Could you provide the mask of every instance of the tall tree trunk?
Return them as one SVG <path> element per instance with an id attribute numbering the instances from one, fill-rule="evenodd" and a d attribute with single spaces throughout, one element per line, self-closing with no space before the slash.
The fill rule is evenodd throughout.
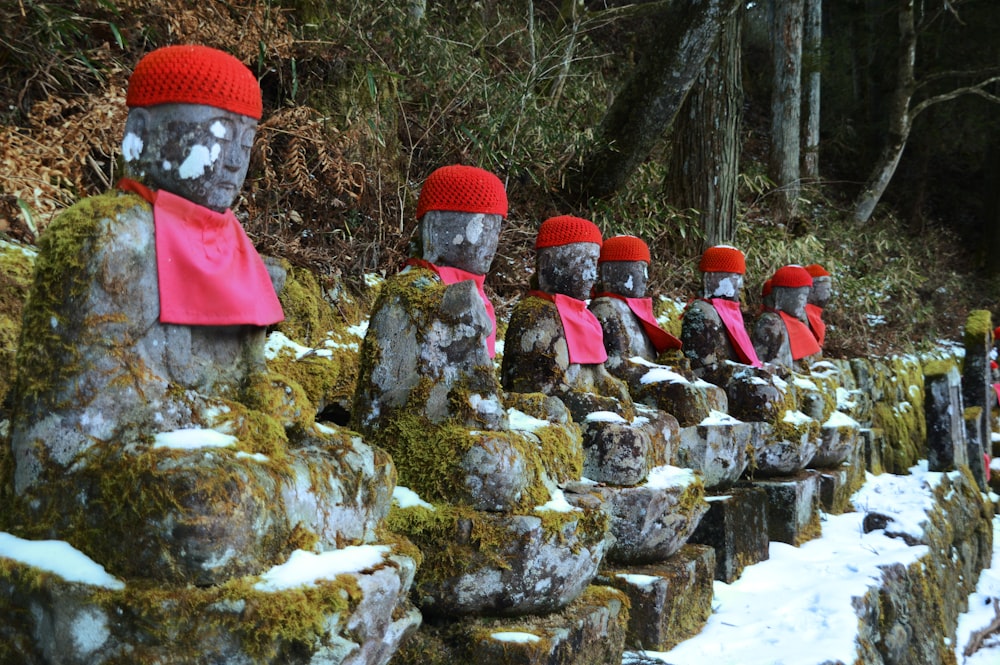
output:
<path id="1" fill-rule="evenodd" d="M 822 5 L 821 0 L 806 0 L 804 19 L 804 41 L 805 107 L 804 136 L 802 174 L 805 178 L 815 179 L 819 178 L 820 105 L 821 64 L 822 60 Z"/>
<path id="2" fill-rule="evenodd" d="M 853 215 L 856 222 L 865 223 L 870 219 L 875 207 L 885 191 L 897 167 L 912 128 L 913 117 L 911 113 L 910 106 L 916 87 L 914 74 L 917 38 L 914 26 L 914 0 L 900 0 L 898 22 L 900 37 L 899 55 L 897 61 L 897 84 L 891 101 L 887 141 L 864 187 L 855 202 Z"/>
<path id="3" fill-rule="evenodd" d="M 801 72 L 804 0 L 771 0 L 772 19 L 771 23 L 772 43 L 773 83 L 771 103 L 771 134 L 769 174 L 778 189 L 775 210 L 777 218 L 786 221 L 794 217 L 800 189 L 800 162 Z"/>
<path id="4" fill-rule="evenodd" d="M 657 13 L 649 18 L 660 22 L 656 42 L 645 46 L 642 57 L 630 79 L 616 97 L 600 125 L 594 147 L 584 158 L 580 168 L 568 174 L 565 194 L 578 199 L 607 196 L 619 190 L 635 170 L 648 156 L 655 144 L 669 127 L 709 56 L 713 52 L 723 23 L 742 4 L 742 0 L 692 0 L 677 4 L 679 11 Z"/>
<path id="5" fill-rule="evenodd" d="M 723 27 L 716 51 L 708 59 L 704 69 L 688 96 L 678 116 L 672 132 L 670 163 L 664 189 L 667 199 L 676 207 L 700 211 L 700 223 L 706 247 L 731 242 L 735 235 L 736 195 L 740 153 L 740 133 L 743 100 L 741 72 L 741 57 L 742 11 L 731 14 Z"/>

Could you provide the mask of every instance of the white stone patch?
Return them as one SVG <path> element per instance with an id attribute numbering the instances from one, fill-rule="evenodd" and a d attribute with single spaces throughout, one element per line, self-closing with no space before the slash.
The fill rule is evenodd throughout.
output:
<path id="1" fill-rule="evenodd" d="M 210 132 L 217 138 L 222 139 L 226 137 L 227 131 L 226 126 L 222 122 L 217 120 L 212 124 L 210 128 Z"/>
<path id="2" fill-rule="evenodd" d="M 163 171 L 168 171 L 172 170 L 173 166 L 171 162 L 167 160 L 165 160 L 161 163 L 161 167 Z"/>
<path id="3" fill-rule="evenodd" d="M 208 169 L 219 157 L 221 153 L 221 149 L 220 145 L 216 143 L 210 148 L 204 145 L 193 145 L 189 153 L 180 166 L 178 171 L 179 175 L 182 179 L 194 179 L 202 177 Z"/>
<path id="4" fill-rule="evenodd" d="M 466 227 L 465 232 L 466 239 L 472 244 L 474 245 L 478 244 L 484 229 L 481 215 L 475 215 L 469 222 Z"/>
<path id="5" fill-rule="evenodd" d="M 633 276 L 630 274 L 624 285 L 626 289 L 632 290 L 630 289 L 632 289 L 634 285 Z"/>
<path id="6" fill-rule="evenodd" d="M 142 139 L 136 134 L 129 132 L 124 136 L 122 143 L 122 151 L 124 162 L 132 162 L 140 157 L 144 147 Z"/>
<path id="7" fill-rule="evenodd" d="M 105 644 L 111 635 L 107 623 L 107 617 L 100 611 L 95 608 L 91 608 L 81 612 L 73 618 L 70 628 L 74 647 L 80 656 L 88 656 Z"/>

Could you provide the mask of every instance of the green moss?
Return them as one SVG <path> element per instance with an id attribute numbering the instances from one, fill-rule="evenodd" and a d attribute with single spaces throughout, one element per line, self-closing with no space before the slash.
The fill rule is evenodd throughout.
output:
<path id="1" fill-rule="evenodd" d="M 993 327 L 990 310 L 973 310 L 968 315 L 963 333 L 964 343 L 967 348 L 984 348 L 990 345 L 992 336 Z"/>
<path id="2" fill-rule="evenodd" d="M 27 298 L 35 263 L 36 252 L 31 249 L 0 240 L 0 404 L 2 404 L 6 395 L 13 383 L 15 374 L 15 356 L 21 328 L 24 303 Z"/>
<path id="3" fill-rule="evenodd" d="M 957 362 L 952 358 L 948 359 L 933 359 L 923 364 L 923 372 L 925 376 L 945 376 L 953 368 L 957 368 Z"/>

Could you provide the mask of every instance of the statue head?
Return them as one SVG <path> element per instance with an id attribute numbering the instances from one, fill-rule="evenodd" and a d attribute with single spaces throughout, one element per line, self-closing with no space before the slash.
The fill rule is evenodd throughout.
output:
<path id="1" fill-rule="evenodd" d="M 819 264 L 811 264 L 804 267 L 813 279 L 813 284 L 808 297 L 808 302 L 820 308 L 825 308 L 832 296 L 832 277 L 830 273 Z"/>
<path id="2" fill-rule="evenodd" d="M 718 245 L 706 249 L 701 258 L 698 269 L 703 273 L 703 298 L 720 298 L 739 302 L 744 282 L 745 268 L 745 256 L 739 249 L 726 245 Z"/>
<path id="3" fill-rule="evenodd" d="M 648 269 L 651 259 L 648 245 L 640 238 L 629 235 L 623 235 L 610 238 L 603 243 L 598 261 L 598 280 L 601 285 L 602 290 L 629 298 L 643 298 L 646 294 L 648 279 Z"/>
<path id="4" fill-rule="evenodd" d="M 536 240 L 536 270 L 539 290 L 552 294 L 561 294 L 581 300 L 589 298 L 597 276 L 597 264 L 603 242 L 601 231 L 592 221 L 577 217 L 564 215 L 547 219 L 540 227 Z"/>
<path id="5" fill-rule="evenodd" d="M 775 272 L 771 279 L 774 308 L 799 319 L 805 322 L 807 318 L 805 308 L 813 280 L 809 274 L 803 267 L 796 265 L 786 265 Z"/>
<path id="6" fill-rule="evenodd" d="M 158 49 L 144 56 L 137 65 L 130 80 L 126 101 L 129 108 L 122 148 L 127 174 L 155 189 L 162 189 L 215 211 L 225 211 L 235 200 L 246 177 L 253 140 L 262 111 L 261 90 L 253 73 L 235 57 L 205 46 L 179 45 Z"/>
<path id="7" fill-rule="evenodd" d="M 496 252 L 502 223 L 509 209 L 504 185 L 496 175 L 476 167 L 460 165 L 440 167 L 427 178 L 421 190 L 417 210 L 422 258 L 431 263 L 460 269 L 472 273 L 482 275 L 488 272 Z"/>

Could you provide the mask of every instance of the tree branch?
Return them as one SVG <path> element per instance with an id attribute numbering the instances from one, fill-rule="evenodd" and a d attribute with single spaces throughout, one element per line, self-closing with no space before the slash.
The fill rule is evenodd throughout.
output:
<path id="1" fill-rule="evenodd" d="M 966 94 L 971 94 L 979 96 L 996 103 L 1000 103 L 1000 98 L 982 89 L 987 85 L 1000 81 L 1000 76 L 995 76 L 984 80 L 974 85 L 955 89 L 943 94 L 926 98 L 912 108 L 910 113 L 912 118 L 916 118 L 919 114 L 931 106 L 938 103 L 951 100 Z"/>

